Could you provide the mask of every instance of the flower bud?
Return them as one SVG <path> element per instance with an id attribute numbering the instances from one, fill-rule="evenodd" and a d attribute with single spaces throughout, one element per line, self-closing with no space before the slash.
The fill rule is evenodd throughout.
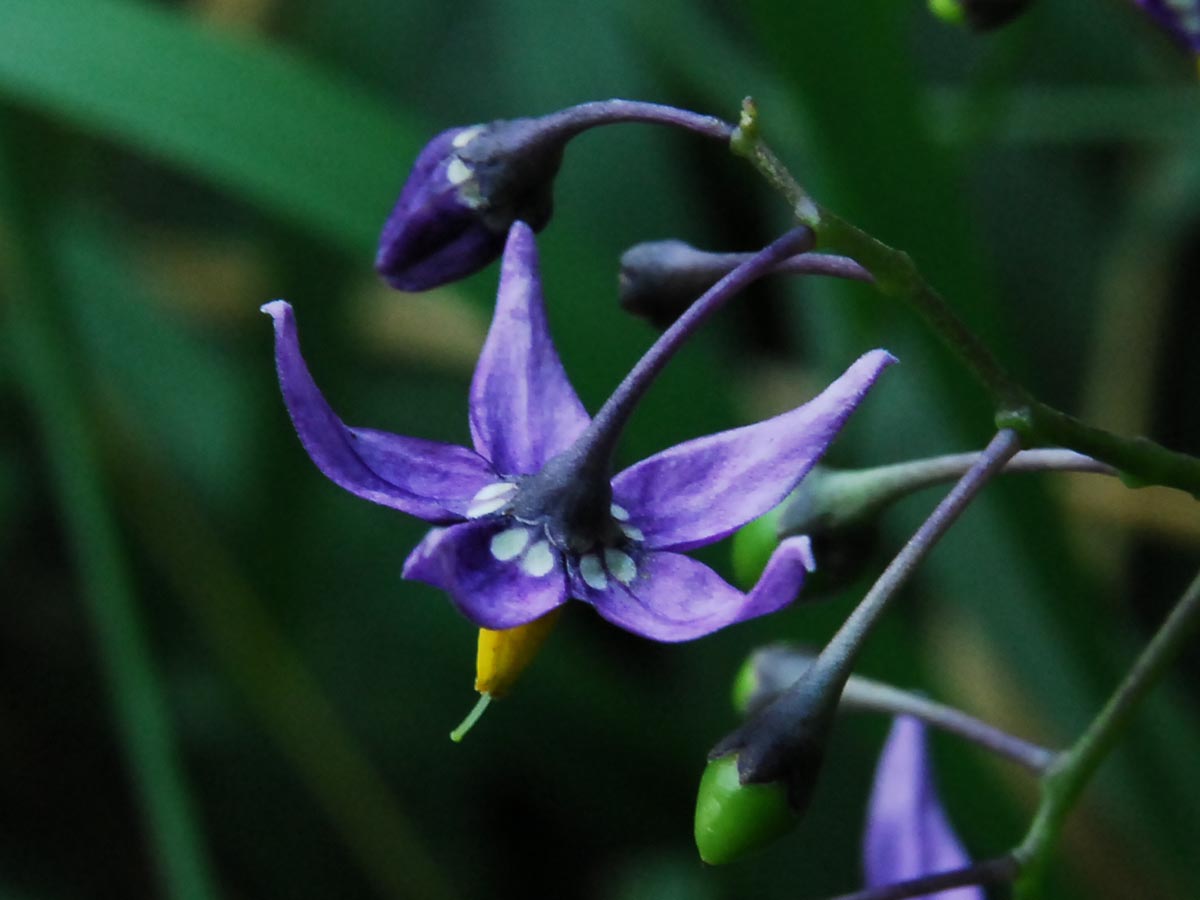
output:
<path id="1" fill-rule="evenodd" d="M 510 226 L 521 219 L 536 232 L 545 227 L 551 217 L 553 180 L 560 166 L 567 135 L 559 128 L 541 128 L 542 118 L 524 118 L 446 130 L 432 139 L 419 155 L 396 204 L 383 229 L 374 266 L 387 283 L 402 291 L 422 291 L 465 277 L 486 266 L 502 252 Z"/>
<path id="2" fill-rule="evenodd" d="M 725 756 L 708 763 L 701 778 L 697 798 L 694 829 L 696 845 L 702 860 L 711 865 L 719 865 L 734 861 L 752 851 L 770 844 L 794 827 L 797 817 L 788 803 L 786 787 L 782 783 L 756 784 L 743 784 L 739 781 L 737 756 Z"/>
<path id="3" fill-rule="evenodd" d="M 621 255 L 619 277 L 619 301 L 622 309 L 647 320 L 661 330 L 674 322 L 696 299 L 736 266 L 741 259 L 739 254 L 717 254 L 701 251 L 683 241 L 673 239 L 640 243 L 629 248 Z"/>

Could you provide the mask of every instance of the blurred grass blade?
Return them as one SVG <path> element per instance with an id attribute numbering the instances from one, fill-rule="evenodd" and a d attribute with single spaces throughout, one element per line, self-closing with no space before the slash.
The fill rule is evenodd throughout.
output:
<path id="1" fill-rule="evenodd" d="M 174 744 L 165 697 L 160 690 L 109 501 L 106 494 L 71 355 L 55 319 L 55 287 L 31 177 L 41 159 L 37 145 L 25 135 L 22 147 L 11 146 L 18 131 L 10 119 L 0 120 L 0 218 L 10 243 L 4 269 L 7 306 L 4 324 L 33 415 L 39 427 L 63 526 L 89 607 L 101 664 L 112 698 L 130 773 L 148 821 L 148 830 L 169 897 L 175 900 L 207 900 L 216 896 Z"/>
<path id="2" fill-rule="evenodd" d="M 206 30 L 180 14 L 125 0 L 0 0 L 0 34 L 5 37 L 0 59 L 0 94 L 149 154 L 237 194 L 265 210 L 357 253 L 372 251 L 378 229 L 418 147 L 418 141 L 385 105 L 346 83 L 271 46 Z"/>

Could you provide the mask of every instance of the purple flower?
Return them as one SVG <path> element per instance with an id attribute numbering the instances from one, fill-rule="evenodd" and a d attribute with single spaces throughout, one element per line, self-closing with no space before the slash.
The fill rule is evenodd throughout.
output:
<path id="1" fill-rule="evenodd" d="M 864 861 L 867 886 L 872 888 L 964 867 L 970 864 L 970 859 L 949 824 L 937 796 L 928 760 L 924 724 L 916 718 L 902 715 L 895 720 L 878 765 L 869 805 L 869 813 L 864 845 Z M 937 892 L 937 900 L 986 900 L 982 888 L 971 886 Z"/>
<path id="2" fill-rule="evenodd" d="M 433 529 L 406 560 L 403 575 L 443 588 L 469 620 L 488 629 L 506 629 L 532 621 L 574 597 L 588 603 L 615 625 L 655 640 L 682 642 L 789 604 L 813 563 L 807 538 L 792 538 L 780 545 L 755 588 L 745 595 L 681 552 L 717 541 L 780 502 L 824 451 L 891 356 L 882 350 L 867 353 L 815 400 L 773 419 L 677 445 L 611 477 L 611 452 L 634 404 L 673 351 L 711 310 L 782 255 L 793 253 L 804 234 L 786 235 L 695 303 L 693 312 L 661 337 L 592 420 L 568 381 L 548 333 L 532 230 L 520 221 L 513 226 L 505 251 L 494 318 L 471 385 L 469 421 L 474 450 L 344 425 L 324 400 L 301 358 L 292 308 L 280 299 L 263 307 L 275 320 L 277 366 L 284 398 L 303 445 L 324 475 L 356 495 L 446 527 Z"/>
<path id="3" fill-rule="evenodd" d="M 1195 53 L 1200 54 L 1200 0 L 1135 0 L 1135 2 L 1153 18 L 1178 41 Z"/>

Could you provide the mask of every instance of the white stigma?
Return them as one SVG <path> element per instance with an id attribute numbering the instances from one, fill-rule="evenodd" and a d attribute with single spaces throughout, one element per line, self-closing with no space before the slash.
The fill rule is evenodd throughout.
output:
<path id="1" fill-rule="evenodd" d="M 637 575 L 635 562 L 629 555 L 619 550 L 610 548 L 604 550 L 604 560 L 609 572 L 620 582 L 625 585 L 631 584 Z"/>
<path id="2" fill-rule="evenodd" d="M 624 524 L 620 525 L 621 531 L 630 539 L 636 541 L 643 541 L 645 537 L 642 530 L 632 525 Z"/>
<path id="3" fill-rule="evenodd" d="M 546 575 L 554 568 L 555 558 L 548 541 L 542 540 L 533 544 L 525 553 L 520 564 L 521 569 L 527 574 L 534 577 L 540 577 Z"/>
<path id="4" fill-rule="evenodd" d="M 500 561 L 508 561 L 514 559 L 522 553 L 529 542 L 531 535 L 529 530 L 523 527 L 515 527 L 500 532 L 493 536 L 490 543 L 490 550 L 493 557 Z"/>
<path id="5" fill-rule="evenodd" d="M 483 124 L 464 129 L 452 139 L 452 146 L 456 149 L 462 149 L 484 130 Z"/>
<path id="6" fill-rule="evenodd" d="M 471 501 L 466 512 L 466 518 L 477 518 L 497 511 L 505 506 L 518 488 L 515 484 L 508 482 L 496 482 L 488 485 L 478 491 Z"/>
<path id="7" fill-rule="evenodd" d="M 603 590 L 607 588 L 607 578 L 599 557 L 593 554 L 581 556 L 579 563 L 580 573 L 585 583 L 594 590 Z"/>
<path id="8" fill-rule="evenodd" d="M 610 507 L 611 515 L 620 522 L 628 521 L 630 515 L 628 511 L 620 505 L 613 503 Z"/>
<path id="9" fill-rule="evenodd" d="M 450 184 L 454 186 L 458 186 L 469 180 L 474 174 L 471 168 L 459 158 L 456 157 L 449 162 L 446 171 L 446 177 Z"/>

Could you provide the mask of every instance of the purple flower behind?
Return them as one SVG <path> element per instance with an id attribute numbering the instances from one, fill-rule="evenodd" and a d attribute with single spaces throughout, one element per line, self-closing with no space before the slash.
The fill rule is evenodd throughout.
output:
<path id="1" fill-rule="evenodd" d="M 1200 0 L 1134 0 L 1144 10 L 1177 41 L 1195 53 L 1200 54 Z"/>
<path id="2" fill-rule="evenodd" d="M 755 588 L 745 595 L 681 552 L 715 542 L 778 504 L 816 462 L 892 356 L 878 349 L 865 355 L 815 400 L 773 419 L 680 444 L 610 477 L 611 449 L 637 397 L 702 313 L 663 336 L 592 421 L 569 383 L 548 332 L 532 229 L 518 221 L 511 230 L 505 251 L 494 318 L 471 384 L 469 418 L 473 449 L 346 426 L 327 404 L 301 358 L 293 309 L 281 299 L 262 307 L 275 321 L 277 367 L 283 395 L 301 441 L 318 468 L 336 484 L 361 497 L 437 524 L 406 560 L 403 575 L 443 588 L 469 620 L 488 629 L 507 629 L 533 621 L 573 597 L 591 604 L 605 619 L 629 631 L 660 641 L 685 641 L 785 606 L 793 599 L 813 563 L 807 537 L 790 538 L 779 545 Z M 761 265 L 796 248 L 795 234 L 763 252 Z M 708 295 L 714 304 L 724 299 L 717 288 Z"/>
<path id="3" fill-rule="evenodd" d="M 961 868 L 970 864 L 970 860 L 950 825 L 939 801 L 928 761 L 924 725 L 916 718 L 902 716 L 895 720 L 879 761 L 869 805 L 869 812 L 864 844 L 864 864 L 867 887 L 872 888 Z M 986 900 L 980 887 L 962 887 L 939 892 L 928 897 L 939 900 Z"/>

